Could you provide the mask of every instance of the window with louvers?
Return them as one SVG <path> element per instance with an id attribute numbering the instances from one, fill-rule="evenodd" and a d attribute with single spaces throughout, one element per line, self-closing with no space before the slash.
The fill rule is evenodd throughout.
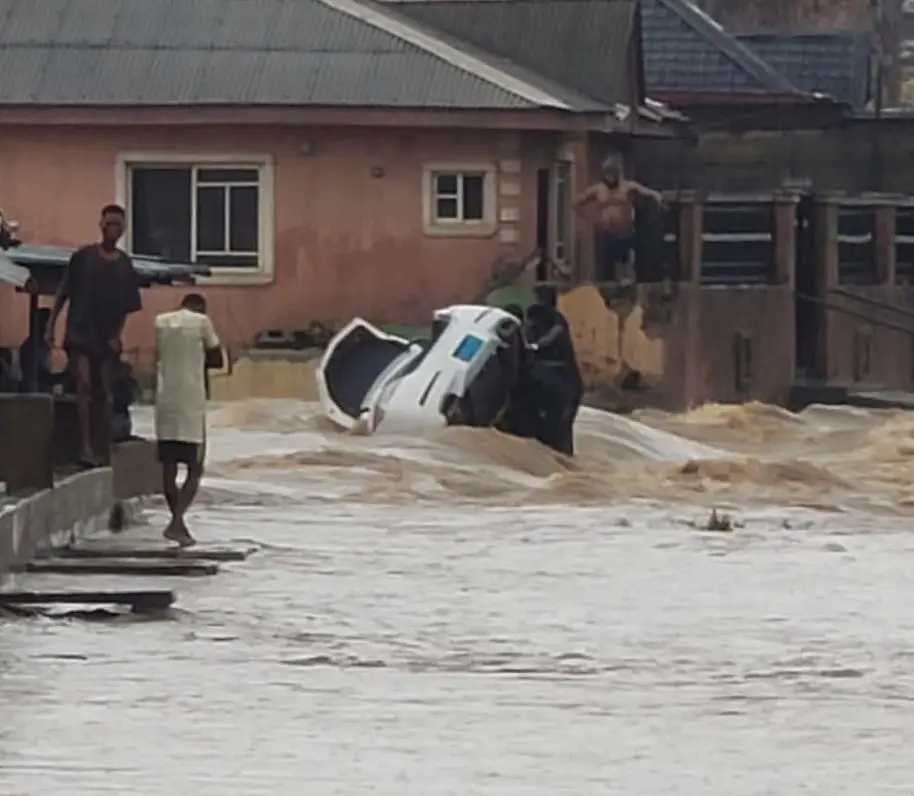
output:
<path id="1" fill-rule="evenodd" d="M 871 285 L 877 283 L 877 272 L 875 260 L 875 211 L 871 208 L 849 206 L 839 207 L 837 222 L 838 260 L 838 280 L 840 285 Z"/>
<path id="2" fill-rule="evenodd" d="M 771 282 L 775 271 L 774 266 L 775 245 L 774 236 L 774 210 L 772 202 L 708 202 L 703 206 L 701 284 L 711 285 L 764 284 Z"/>

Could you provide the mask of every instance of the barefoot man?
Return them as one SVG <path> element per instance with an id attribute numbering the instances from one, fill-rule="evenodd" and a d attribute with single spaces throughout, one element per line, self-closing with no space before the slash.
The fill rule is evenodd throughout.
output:
<path id="1" fill-rule="evenodd" d="M 614 160 L 608 159 L 602 164 L 603 180 L 585 190 L 574 202 L 575 209 L 582 210 L 591 204 L 596 205 L 598 215 L 596 220 L 597 234 L 597 251 L 596 274 L 599 281 L 609 279 L 622 282 L 634 281 L 633 265 L 634 243 L 634 214 L 633 197 L 638 195 L 650 198 L 659 204 L 663 201 L 661 194 L 638 183 L 623 178 L 621 167 Z M 617 267 L 623 268 L 621 278 Z"/>
<path id="2" fill-rule="evenodd" d="M 116 246 L 124 232 L 126 211 L 118 205 L 108 205 L 102 209 L 100 222 L 101 242 L 80 248 L 74 252 L 58 289 L 45 331 L 45 339 L 50 349 L 54 347 L 56 321 L 64 306 L 69 302 L 64 343 L 68 358 L 68 365 L 75 378 L 77 412 L 81 431 L 80 464 L 85 467 L 99 466 L 105 457 L 94 445 L 110 433 L 111 395 L 112 377 L 121 355 L 121 337 L 127 316 L 141 309 L 140 287 L 139 280 L 129 256 Z M 93 394 L 103 401 L 106 408 L 105 418 L 98 418 L 92 410 Z M 101 421 L 102 428 L 94 427 Z"/>
<path id="3" fill-rule="evenodd" d="M 158 315 L 155 322 L 157 362 L 156 405 L 155 417 L 158 454 L 162 469 L 164 494 L 172 516 L 164 534 L 165 538 L 177 542 L 182 548 L 196 543 L 185 522 L 185 515 L 196 495 L 204 470 L 206 410 L 206 368 L 222 368 L 221 346 L 212 323 L 206 313 L 205 299 L 200 294 L 188 294 L 178 310 Z M 177 486 L 178 467 L 181 463 L 187 468 L 183 486 Z"/>

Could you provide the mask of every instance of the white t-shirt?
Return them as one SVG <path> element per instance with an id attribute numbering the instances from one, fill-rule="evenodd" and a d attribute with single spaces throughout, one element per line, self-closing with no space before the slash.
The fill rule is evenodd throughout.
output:
<path id="1" fill-rule="evenodd" d="M 156 435 L 159 440 L 178 441 L 201 444 L 205 439 L 206 392 L 205 387 L 205 352 L 220 345 L 211 320 L 204 314 L 182 308 L 174 311 L 158 315 L 155 321 L 157 354 L 156 407 L 155 415 Z"/>

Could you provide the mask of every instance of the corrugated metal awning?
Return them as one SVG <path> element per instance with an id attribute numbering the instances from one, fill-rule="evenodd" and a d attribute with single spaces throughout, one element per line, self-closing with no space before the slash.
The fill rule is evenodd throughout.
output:
<path id="1" fill-rule="evenodd" d="M 31 275 L 28 269 L 13 262 L 4 251 L 0 251 L 0 282 L 12 285 L 18 288 L 24 288 L 28 282 Z"/>
<path id="2" fill-rule="evenodd" d="M 43 290 L 49 280 L 55 290 L 58 280 L 62 279 L 73 251 L 69 248 L 39 244 L 22 244 L 5 252 L 0 251 L 0 281 L 24 288 L 31 277 L 41 280 Z M 209 266 L 190 263 L 175 263 L 148 257 L 132 256 L 132 261 L 142 287 L 149 287 L 157 284 L 168 285 L 177 283 L 194 284 L 197 276 L 209 276 L 213 273 Z"/>

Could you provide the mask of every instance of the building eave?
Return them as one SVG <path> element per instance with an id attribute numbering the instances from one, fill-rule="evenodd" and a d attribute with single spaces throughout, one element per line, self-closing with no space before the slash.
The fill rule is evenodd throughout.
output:
<path id="1" fill-rule="evenodd" d="M 258 126 L 262 125 L 436 128 L 515 129 L 570 131 L 588 130 L 595 126 L 608 127 L 617 132 L 626 133 L 631 126 L 629 122 L 616 119 L 605 111 L 564 111 L 547 108 L 410 108 L 369 107 L 173 105 L 165 106 L 24 106 L 0 105 L 0 126 L 38 125 L 99 127 L 120 126 Z"/>
<path id="2" fill-rule="evenodd" d="M 600 110 L 564 111 L 548 108 L 514 109 L 332 107 L 178 105 L 160 106 L 6 106 L 0 106 L 0 126 L 66 126 L 89 127 L 133 126 L 180 127 L 205 126 L 305 126 L 440 128 L 565 131 L 572 132 L 594 131 L 637 136 L 641 135 L 676 137 L 683 118 L 674 112 L 669 120 L 664 114 L 644 109 L 632 120 L 630 112 Z"/>
<path id="3" fill-rule="evenodd" d="M 653 89 L 650 95 L 675 107 L 681 107 L 695 105 L 719 105 L 723 106 L 742 105 L 805 105 L 828 101 L 820 96 L 798 92 L 712 91 L 681 90 L 673 89 Z"/>

